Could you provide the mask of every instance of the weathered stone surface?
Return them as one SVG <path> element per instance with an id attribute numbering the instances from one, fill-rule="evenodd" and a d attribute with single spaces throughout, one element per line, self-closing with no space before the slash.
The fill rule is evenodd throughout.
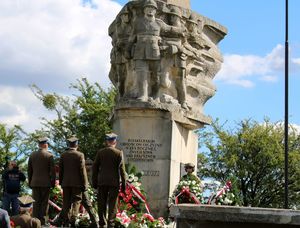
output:
<path id="1" fill-rule="evenodd" d="M 289 210 L 245 207 L 222 206 L 202 205 L 181 204 L 179 205 L 172 205 L 170 211 L 170 216 L 175 218 L 177 222 L 177 228 L 182 228 L 201 227 L 205 228 L 222 227 L 227 228 L 231 227 L 235 228 L 240 227 L 257 227 L 261 228 L 278 227 L 292 227 L 300 225 L 300 211 Z"/>
<path id="2" fill-rule="evenodd" d="M 190 0 L 163 0 L 161 1 L 168 3 L 166 4 L 170 4 L 178 6 L 185 8 L 190 9 Z"/>
<path id="3" fill-rule="evenodd" d="M 226 28 L 209 19 L 190 10 L 188 0 L 167 0 L 163 1 L 155 0 L 140 0 L 129 2 L 125 5 L 109 28 L 109 34 L 112 38 L 111 65 L 110 78 L 114 85 L 118 88 L 119 96 L 118 102 L 121 107 L 144 107 L 147 103 L 153 108 L 175 112 L 179 109 L 185 117 L 201 123 L 209 123 L 208 118 L 203 113 L 203 105 L 215 94 L 216 88 L 212 80 L 220 68 L 223 59 L 217 44 L 223 39 L 227 32 Z M 132 100 L 141 102 L 133 103 Z"/>
<path id="4" fill-rule="evenodd" d="M 126 163 L 130 163 L 136 166 L 138 170 L 143 171 L 144 175 L 142 179 L 143 186 L 147 194 L 150 207 L 155 216 L 159 216 L 166 215 L 168 204 L 168 200 L 180 178 L 180 164 L 190 162 L 197 163 L 197 136 L 194 132 L 187 129 L 173 119 L 171 113 L 166 111 L 143 109 L 120 109 L 115 112 L 114 121 L 114 131 L 120 135 L 119 140 L 118 147 L 123 150 Z"/>

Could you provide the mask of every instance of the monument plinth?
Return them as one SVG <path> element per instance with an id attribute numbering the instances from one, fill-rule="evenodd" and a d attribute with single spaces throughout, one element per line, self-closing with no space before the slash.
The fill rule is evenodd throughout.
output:
<path id="1" fill-rule="evenodd" d="M 217 44 L 228 33 L 224 27 L 209 19 L 190 10 L 188 1 L 167 0 L 163 1 L 153 0 L 135 0 L 127 3 L 120 12 L 109 28 L 109 34 L 112 39 L 113 48 L 111 52 L 111 68 L 109 76 L 118 91 L 118 98 L 113 119 L 114 123 L 113 129 L 120 135 L 119 146 L 123 151 L 126 162 L 134 164 L 139 170 L 144 171 L 143 184 L 148 195 L 150 206 L 155 215 L 162 216 L 167 211 L 168 199 L 179 180 L 182 174 L 182 165 L 188 162 L 197 163 L 197 150 L 198 140 L 194 130 L 202 127 L 206 124 L 210 124 L 211 119 L 202 112 L 205 102 L 215 94 L 216 88 L 212 81 L 215 75 L 219 70 L 223 60 Z"/>

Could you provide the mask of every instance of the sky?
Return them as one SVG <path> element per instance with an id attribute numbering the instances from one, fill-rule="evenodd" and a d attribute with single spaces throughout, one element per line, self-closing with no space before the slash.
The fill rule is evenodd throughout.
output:
<path id="1" fill-rule="evenodd" d="M 62 95 L 71 95 L 75 92 L 69 88 L 70 83 L 75 83 L 78 78 L 85 77 L 91 82 L 97 82 L 105 88 L 111 85 L 108 76 L 110 65 L 109 55 L 111 47 L 111 40 L 107 33 L 108 27 L 127 0 L 92 0 L 86 1 L 76 0 L 0 0 L 0 122 L 12 126 L 16 124 L 23 126 L 25 130 L 32 131 L 40 127 L 40 117 L 53 118 L 53 113 L 47 111 L 33 94 L 29 86 L 35 84 L 44 91 L 50 93 L 55 92 Z M 275 122 L 284 120 L 284 59 L 285 31 L 285 0 L 191 0 L 191 6 L 192 10 L 219 23 L 228 29 L 228 34 L 218 45 L 224 57 L 224 62 L 221 70 L 214 79 L 217 89 L 217 94 L 206 103 L 204 113 L 214 118 L 219 118 L 222 123 L 226 121 L 232 126 L 244 119 L 250 119 L 261 121 L 266 117 Z M 300 0 L 289 0 L 289 42 L 290 46 L 289 105 L 289 117 L 290 123 L 300 126 L 300 106 L 297 102 L 300 96 L 300 30 L 297 24 Z"/>

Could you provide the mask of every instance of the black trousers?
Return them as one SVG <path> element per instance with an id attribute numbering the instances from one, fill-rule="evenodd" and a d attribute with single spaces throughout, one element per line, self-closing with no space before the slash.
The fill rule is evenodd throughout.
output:
<path id="1" fill-rule="evenodd" d="M 116 219 L 117 207 L 117 200 L 119 191 L 119 187 L 113 186 L 98 186 L 98 207 L 99 225 L 102 226 L 106 225 L 106 224 L 108 220 L 108 225 L 109 225 L 113 224 L 115 217 Z M 107 203 L 108 205 L 108 219 L 106 219 Z"/>

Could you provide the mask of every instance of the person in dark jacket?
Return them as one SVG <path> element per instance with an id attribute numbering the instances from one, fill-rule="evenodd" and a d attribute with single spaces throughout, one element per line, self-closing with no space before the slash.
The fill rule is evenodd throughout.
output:
<path id="1" fill-rule="evenodd" d="M 26 178 L 23 172 L 20 171 L 17 165 L 16 161 L 9 161 L 7 170 L 3 173 L 2 178 L 2 180 L 4 185 L 3 200 L 2 198 L 3 209 L 11 213 L 9 214 L 11 215 L 17 215 L 19 211 L 19 203 L 18 199 L 19 193 L 21 189 L 21 182 L 24 182 Z"/>
<path id="2" fill-rule="evenodd" d="M 111 133 L 106 135 L 106 142 L 107 146 L 99 151 L 98 152 L 94 161 L 92 171 L 92 182 L 93 188 L 98 188 L 98 204 L 99 226 L 104 227 L 108 223 L 108 227 L 114 227 L 114 221 L 116 217 L 117 209 L 117 199 L 119 191 L 120 185 L 120 178 L 121 180 L 121 189 L 124 193 L 125 189 L 126 175 L 124 162 L 123 157 L 123 152 L 116 148 L 117 140 L 117 134 Z M 106 209 L 108 203 L 108 219 L 106 219 Z"/>

